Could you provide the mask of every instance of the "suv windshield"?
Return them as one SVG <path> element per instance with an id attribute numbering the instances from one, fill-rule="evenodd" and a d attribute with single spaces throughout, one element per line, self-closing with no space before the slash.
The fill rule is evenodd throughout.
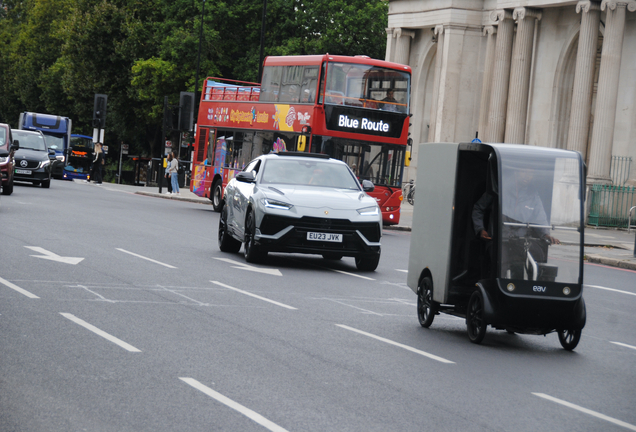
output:
<path id="1" fill-rule="evenodd" d="M 45 141 L 41 135 L 37 133 L 27 133 L 19 131 L 14 131 L 14 139 L 18 139 L 20 149 L 29 149 L 43 151 L 47 150 Z"/>
<path id="2" fill-rule="evenodd" d="M 580 161 L 576 153 L 563 151 L 549 151 L 524 155 L 524 149 L 507 150 L 502 148 L 501 157 L 501 208 L 502 256 L 501 278 L 575 283 L 579 281 L 579 259 L 567 259 L 566 245 L 557 246 L 553 240 L 567 235 L 569 245 L 573 242 L 576 248 L 572 253 L 577 253 L 580 246 L 581 212 L 581 180 Z M 560 248 L 557 255 L 554 248 Z"/>
<path id="3" fill-rule="evenodd" d="M 322 161 L 317 161 L 307 158 L 307 160 L 275 159 L 270 159 L 266 161 L 261 178 L 261 183 L 268 184 L 283 184 L 302 185 L 343 189 L 360 190 L 356 180 L 349 170 L 346 165 L 338 163 Z"/>

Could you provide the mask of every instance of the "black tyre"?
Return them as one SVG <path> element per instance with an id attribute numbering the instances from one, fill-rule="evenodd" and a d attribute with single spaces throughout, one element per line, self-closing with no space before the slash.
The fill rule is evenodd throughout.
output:
<path id="1" fill-rule="evenodd" d="M 224 208 L 219 219 L 218 236 L 218 243 L 220 250 L 224 252 L 235 253 L 239 251 L 241 246 L 241 242 L 237 240 L 230 235 L 228 231 L 227 222 L 227 208 Z"/>
<path id="2" fill-rule="evenodd" d="M 215 182 L 213 186 L 212 195 L 211 199 L 214 211 L 221 212 L 224 205 L 223 196 L 222 182 L 220 179 Z"/>
<path id="3" fill-rule="evenodd" d="M 247 262 L 252 263 L 256 263 L 262 261 L 268 253 L 262 250 L 255 242 L 256 223 L 255 216 L 253 211 L 249 211 L 246 219 L 244 241 L 244 255 Z"/>
<path id="4" fill-rule="evenodd" d="M 422 279 L 418 288 L 417 309 L 418 319 L 422 327 L 427 328 L 433 323 L 434 318 L 437 313 L 437 305 L 433 300 L 433 283 L 429 276 Z"/>
<path id="5" fill-rule="evenodd" d="M 50 177 L 48 180 L 46 180 L 42 181 L 41 186 L 44 188 L 48 188 L 50 187 L 51 179 Z"/>
<path id="6" fill-rule="evenodd" d="M 371 254 L 360 255 L 355 257 L 355 263 L 358 270 L 363 271 L 375 271 L 379 263 L 381 252 L 380 249 L 377 253 Z"/>
<path id="7" fill-rule="evenodd" d="M 343 255 L 332 253 L 323 253 L 322 255 L 324 259 L 329 260 L 335 260 L 333 261 L 341 260 L 343 256 Z"/>
<path id="8" fill-rule="evenodd" d="M 2 187 L 2 194 L 5 195 L 10 195 L 12 194 L 14 185 L 13 184 L 13 179 L 11 179 L 7 184 Z"/>
<path id="9" fill-rule="evenodd" d="M 558 330 L 558 335 L 559 341 L 564 349 L 572 351 L 578 344 L 581 338 L 582 330 Z"/>
<path id="10" fill-rule="evenodd" d="M 414 205 L 414 195 L 415 191 L 414 187 L 412 187 L 409 192 L 407 196 L 407 200 L 409 204 Z"/>
<path id="11" fill-rule="evenodd" d="M 484 304 L 482 295 L 480 291 L 475 291 L 471 296 L 468 304 L 466 318 L 467 331 L 470 341 L 476 344 L 480 344 L 483 340 L 485 336 L 487 326 L 484 317 Z"/>

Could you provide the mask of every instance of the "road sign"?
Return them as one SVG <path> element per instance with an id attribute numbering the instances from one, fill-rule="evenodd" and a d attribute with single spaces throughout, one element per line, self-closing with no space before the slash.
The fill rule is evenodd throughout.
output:
<path id="1" fill-rule="evenodd" d="M 170 148 L 172 147 L 172 142 L 170 141 L 166 141 L 165 143 L 165 147 Z"/>
<path id="2" fill-rule="evenodd" d="M 128 154 L 129 149 L 129 145 L 127 144 L 121 144 L 121 150 L 122 154 Z"/>

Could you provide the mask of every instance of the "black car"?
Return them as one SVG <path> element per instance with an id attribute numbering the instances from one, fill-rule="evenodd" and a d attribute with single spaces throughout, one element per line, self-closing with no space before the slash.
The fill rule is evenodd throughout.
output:
<path id="1" fill-rule="evenodd" d="M 12 129 L 14 144 L 17 143 L 19 147 L 14 156 L 15 161 L 14 180 L 31 182 L 36 185 L 40 184 L 45 188 L 50 188 L 52 170 L 52 160 L 55 160 L 55 150 L 48 148 L 44 137 L 42 133 L 38 131 L 29 131 Z"/>

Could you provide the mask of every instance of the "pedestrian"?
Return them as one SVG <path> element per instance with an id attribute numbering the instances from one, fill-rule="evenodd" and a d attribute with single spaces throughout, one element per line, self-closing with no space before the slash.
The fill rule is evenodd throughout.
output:
<path id="1" fill-rule="evenodd" d="M 103 160 L 102 144 L 98 142 L 95 145 L 93 162 L 91 170 L 90 177 L 91 181 L 98 185 L 102 185 L 102 178 L 101 171 Z"/>
<path id="2" fill-rule="evenodd" d="M 167 156 L 167 163 L 165 168 L 164 177 L 166 178 L 167 182 L 167 186 L 168 192 L 167 190 L 166 194 L 172 194 L 173 191 L 172 186 L 169 169 L 170 169 L 170 165 L 172 160 L 172 152 L 169 152 Z"/>
<path id="3" fill-rule="evenodd" d="M 178 169 L 179 165 L 177 156 L 175 152 L 171 152 L 172 159 L 169 165 L 169 171 L 172 187 L 173 194 L 180 195 L 178 179 Z"/>

